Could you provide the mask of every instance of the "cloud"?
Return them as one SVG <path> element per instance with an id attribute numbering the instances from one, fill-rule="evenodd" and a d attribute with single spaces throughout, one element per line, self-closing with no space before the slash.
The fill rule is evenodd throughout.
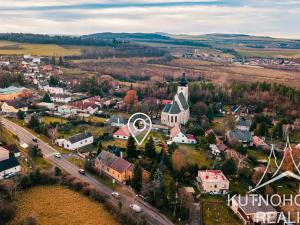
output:
<path id="1" fill-rule="evenodd" d="M 300 38 L 300 35 L 297 22 L 300 18 L 299 12 L 300 6 L 291 0 L 285 1 L 277 1 L 276 4 L 271 4 L 272 0 L 263 0 L 259 1 L 251 0 L 204 0 L 200 1 L 192 0 L 188 1 L 172 0 L 148 0 L 138 1 L 116 0 L 112 3 L 107 0 L 94 1 L 90 0 L 83 0 L 79 1 L 71 0 L 57 0 L 47 1 L 39 0 L 35 1 L 31 0 L 9 0 L 1 4 L 0 9 L 0 19 L 2 23 L 0 27 L 0 32 L 25 32 L 59 34 L 83 34 L 101 32 L 160 32 L 196 34 L 211 33 L 240 33 L 281 37 L 285 37 Z"/>

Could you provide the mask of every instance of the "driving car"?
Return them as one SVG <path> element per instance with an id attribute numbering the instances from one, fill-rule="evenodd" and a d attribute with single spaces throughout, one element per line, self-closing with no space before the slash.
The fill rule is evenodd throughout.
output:
<path id="1" fill-rule="evenodd" d="M 79 169 L 78 172 L 83 175 L 85 175 L 85 170 L 81 169 Z"/>
<path id="2" fill-rule="evenodd" d="M 57 152 L 53 155 L 57 158 L 61 158 L 61 154 L 58 152 Z"/>
<path id="3" fill-rule="evenodd" d="M 117 192 L 112 192 L 111 195 L 117 199 L 121 198 L 120 197 L 120 194 Z"/>

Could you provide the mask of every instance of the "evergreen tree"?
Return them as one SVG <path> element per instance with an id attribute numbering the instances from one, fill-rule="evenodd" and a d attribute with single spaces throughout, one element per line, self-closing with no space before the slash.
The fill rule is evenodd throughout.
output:
<path id="1" fill-rule="evenodd" d="M 134 171 L 132 181 L 132 187 L 138 192 L 140 192 L 142 188 L 142 168 L 139 162 L 137 163 L 136 163 L 134 167 Z"/>
<path id="2" fill-rule="evenodd" d="M 132 136 L 130 136 L 127 143 L 127 157 L 130 158 L 135 158 L 137 156 L 137 152 L 135 140 Z"/>
<path id="3" fill-rule="evenodd" d="M 214 111 L 212 105 L 209 105 L 208 110 L 206 115 L 209 120 L 212 121 L 214 118 Z"/>
<path id="4" fill-rule="evenodd" d="M 97 154 L 98 156 L 102 151 L 103 149 L 101 141 L 100 141 L 98 145 Z"/>
<path id="5" fill-rule="evenodd" d="M 145 153 L 148 157 L 153 158 L 157 157 L 156 156 L 156 154 L 154 142 L 152 137 L 150 137 L 148 141 L 145 145 Z"/>
<path id="6" fill-rule="evenodd" d="M 18 119 L 23 120 L 25 116 L 25 113 L 23 111 L 19 110 L 17 113 L 17 115 Z"/>
<path id="7" fill-rule="evenodd" d="M 42 101 L 42 102 L 51 103 L 52 102 L 51 99 L 50 95 L 47 93 L 46 93 L 43 98 Z"/>
<path id="8" fill-rule="evenodd" d="M 222 171 L 223 171 L 225 175 L 232 175 L 236 173 L 237 169 L 235 161 L 233 159 L 229 159 L 225 161 L 222 167 Z"/>
<path id="9" fill-rule="evenodd" d="M 49 80 L 49 86 L 56 87 L 54 86 L 58 86 L 59 82 L 59 79 L 57 77 L 53 76 L 51 76 Z"/>
<path id="10" fill-rule="evenodd" d="M 53 65 L 56 65 L 56 60 L 55 56 L 52 56 L 51 61 L 52 66 Z"/>
<path id="11" fill-rule="evenodd" d="M 59 65 L 62 66 L 64 65 L 63 59 L 61 55 L 59 58 Z"/>

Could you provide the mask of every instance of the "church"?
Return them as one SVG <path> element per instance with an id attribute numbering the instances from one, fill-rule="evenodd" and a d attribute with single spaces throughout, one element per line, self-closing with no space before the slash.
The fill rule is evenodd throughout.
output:
<path id="1" fill-rule="evenodd" d="M 190 111 L 188 101 L 188 83 L 186 77 L 184 72 L 178 84 L 177 92 L 173 99 L 172 103 L 168 104 L 166 104 L 162 112 L 161 117 L 161 123 L 170 127 L 173 127 L 177 125 L 183 125 L 187 123 L 189 119 L 190 115 Z"/>

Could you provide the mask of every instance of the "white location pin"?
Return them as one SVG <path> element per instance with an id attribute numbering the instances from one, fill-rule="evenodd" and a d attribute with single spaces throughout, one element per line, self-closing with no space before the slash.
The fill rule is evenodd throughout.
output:
<path id="1" fill-rule="evenodd" d="M 148 135 L 151 130 L 152 126 L 152 122 L 149 116 L 143 113 L 135 113 L 129 118 L 127 126 L 129 131 L 139 146 L 140 145 L 144 142 L 144 141 Z"/>

